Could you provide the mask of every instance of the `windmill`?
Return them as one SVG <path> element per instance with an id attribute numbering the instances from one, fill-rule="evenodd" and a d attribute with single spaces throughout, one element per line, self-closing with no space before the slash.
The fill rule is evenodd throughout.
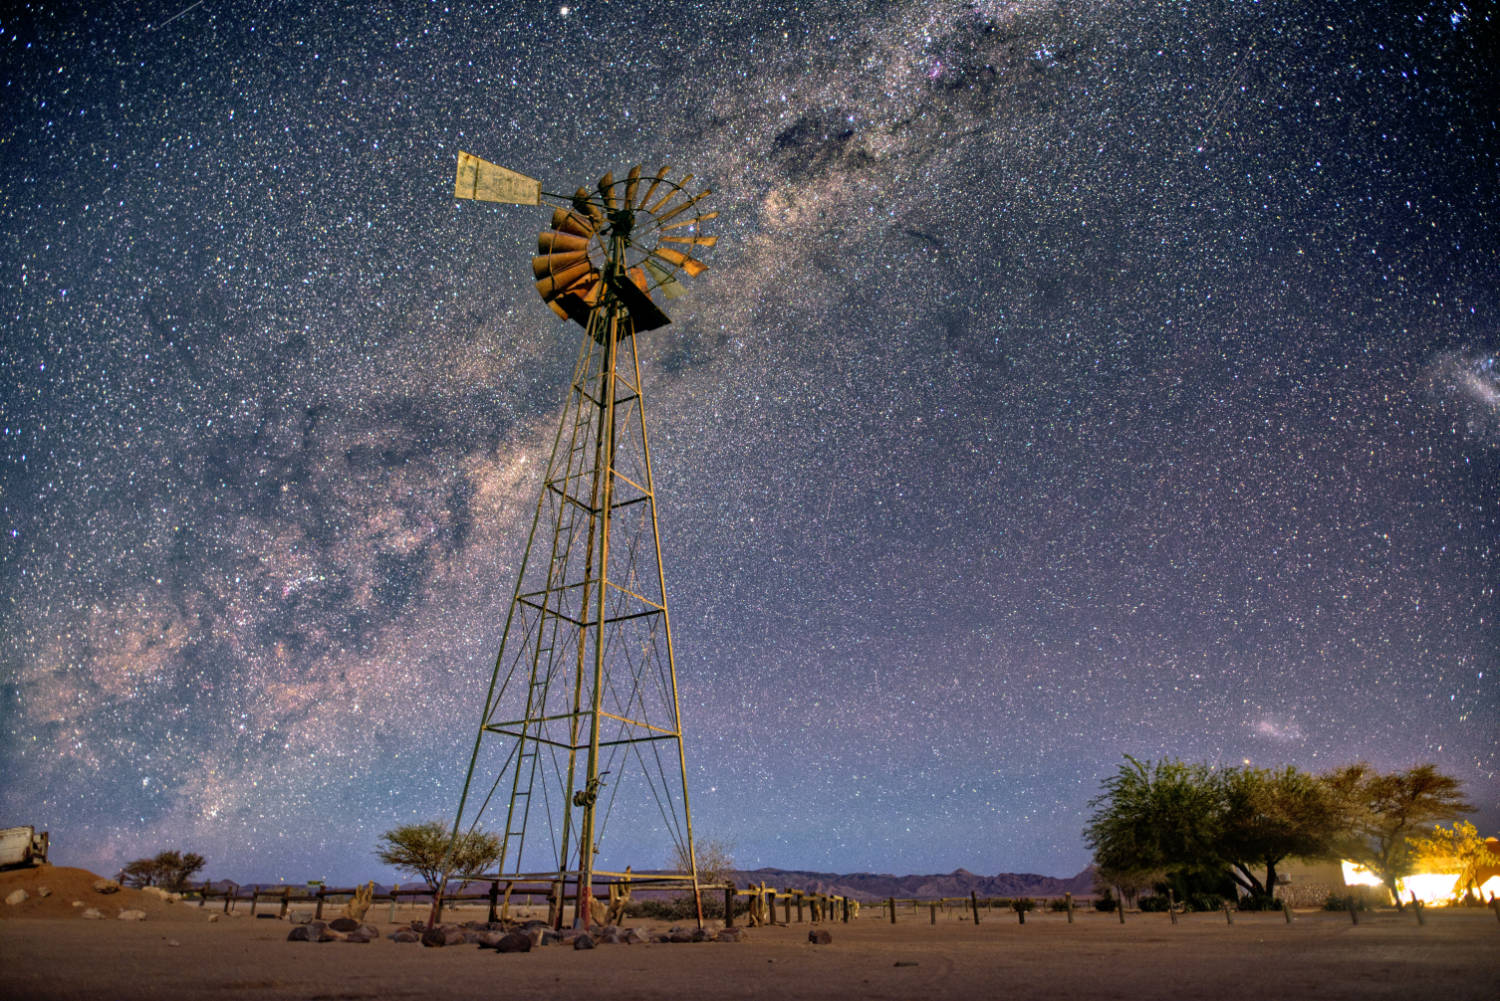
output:
<path id="1" fill-rule="evenodd" d="M 553 889 L 553 920 L 561 928 L 565 897 L 574 900 L 574 925 L 589 926 L 595 880 L 630 880 L 600 847 L 616 807 L 630 824 L 649 828 L 665 848 L 688 863 L 688 872 L 655 877 L 686 882 L 699 898 L 673 651 L 636 336 L 670 322 L 652 295 L 673 300 L 685 291 L 677 278 L 706 270 L 692 253 L 717 241 L 702 228 L 718 214 L 701 208 L 708 190 L 690 194 L 691 175 L 672 180 L 667 167 L 645 176 L 637 165 L 621 181 L 608 174 L 570 196 L 542 192 L 540 182 L 461 151 L 454 191 L 458 198 L 548 206 L 554 210 L 531 262 L 538 293 L 552 310 L 584 331 L 519 570 L 454 826 L 473 830 L 490 809 L 505 816 L 498 876 L 508 881 L 546 881 Z"/>

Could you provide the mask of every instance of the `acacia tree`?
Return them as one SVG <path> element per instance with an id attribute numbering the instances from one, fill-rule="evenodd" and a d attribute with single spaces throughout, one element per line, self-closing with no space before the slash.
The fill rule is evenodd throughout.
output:
<path id="1" fill-rule="evenodd" d="M 1343 817 L 1338 798 L 1315 776 L 1288 766 L 1275 770 L 1246 767 L 1225 769 L 1215 776 L 1222 810 L 1214 848 L 1221 859 L 1230 866 L 1235 881 L 1255 897 L 1272 898 L 1278 881 L 1276 866 L 1288 857 L 1316 858 L 1329 856 L 1342 829 Z M 1257 874 L 1264 870 L 1264 880 Z"/>
<path id="2" fill-rule="evenodd" d="M 1500 868 L 1500 857 L 1479 834 L 1475 825 L 1466 821 L 1457 821 L 1450 830 L 1436 824 L 1428 835 L 1410 839 L 1416 865 L 1425 872 L 1456 872 L 1455 895 L 1459 896 L 1478 891 L 1480 870 Z"/>
<path id="3" fill-rule="evenodd" d="M 1473 811 L 1473 805 L 1464 798 L 1459 780 L 1439 772 L 1434 764 L 1421 764 L 1402 772 L 1381 774 L 1363 762 L 1331 771 L 1323 780 L 1340 802 L 1344 820 L 1344 833 L 1337 846 L 1341 855 L 1364 866 L 1380 878 L 1400 908 L 1402 903 L 1395 883 L 1413 871 L 1416 859 L 1411 839 L 1429 825 L 1453 819 Z"/>
<path id="4" fill-rule="evenodd" d="M 456 842 L 450 839 L 450 829 L 442 820 L 401 825 L 382 834 L 375 854 L 380 861 L 424 880 L 432 892 L 437 892 L 449 873 L 469 874 L 482 872 L 499 861 L 501 846 L 499 836 L 475 829 L 458 835 Z"/>
<path id="5" fill-rule="evenodd" d="M 117 875 L 116 880 L 130 887 L 158 886 L 174 892 L 180 892 L 186 889 L 189 880 L 207 864 L 204 856 L 191 852 L 174 851 L 159 852 L 155 857 L 138 859 L 126 864 Z"/>

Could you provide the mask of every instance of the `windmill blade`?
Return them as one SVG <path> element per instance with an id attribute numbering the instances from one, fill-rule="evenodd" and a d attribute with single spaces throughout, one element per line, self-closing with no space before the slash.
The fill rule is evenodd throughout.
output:
<path id="1" fill-rule="evenodd" d="M 670 236 L 662 237 L 662 241 L 711 247 L 715 245 L 717 238 L 714 234 L 709 236 Z"/>
<path id="2" fill-rule="evenodd" d="M 563 275 L 580 264 L 589 264 L 589 256 L 587 250 L 556 253 L 533 257 L 532 264 L 534 275 L 539 279 L 549 276 Z"/>
<path id="3" fill-rule="evenodd" d="M 650 200 L 659 185 L 666 177 L 670 169 L 670 166 L 663 165 L 660 169 L 655 177 L 652 178 L 647 190 L 636 208 L 643 208 Z"/>
<path id="4" fill-rule="evenodd" d="M 624 203 L 626 208 L 634 208 L 642 165 L 637 165 L 630 170 L 627 179 L 624 196 Z"/>
<path id="5" fill-rule="evenodd" d="M 681 252 L 670 248 L 660 247 L 650 252 L 652 255 L 682 268 L 691 276 L 697 276 L 707 269 L 707 265 Z"/>
<path id="6" fill-rule="evenodd" d="M 711 220 L 717 218 L 719 214 L 718 211 L 709 211 L 711 212 L 702 213 L 688 220 L 679 221 L 660 227 L 663 230 L 668 230 L 695 225 L 701 222 Z"/>
<path id="7" fill-rule="evenodd" d="M 712 193 L 710 189 L 705 189 L 699 194 L 688 199 L 681 204 L 674 207 L 665 213 L 657 217 L 658 224 L 663 224 L 689 208 L 697 202 Z"/>
<path id="8" fill-rule="evenodd" d="M 538 252 L 545 254 L 564 252 L 574 252 L 588 249 L 591 241 L 588 237 L 562 231 L 548 230 L 540 233 L 538 239 Z"/>
<path id="9" fill-rule="evenodd" d="M 598 228 L 587 216 L 560 208 L 554 211 L 551 224 L 551 229 L 587 238 L 592 237 Z"/>
<path id="10" fill-rule="evenodd" d="M 459 198 L 517 204 L 539 205 L 541 189 L 539 180 L 499 166 L 467 152 L 460 151 L 458 155 L 454 195 Z"/>
<path id="11" fill-rule="evenodd" d="M 612 211 L 617 207 L 613 188 L 614 184 L 612 172 L 606 172 L 598 181 L 597 188 L 604 201 L 606 209 Z"/>
<path id="12" fill-rule="evenodd" d="M 686 294 L 686 288 L 679 282 L 666 270 L 649 258 L 642 262 L 645 269 L 656 283 L 656 285 L 669 300 L 675 300 Z"/>
<path id="13" fill-rule="evenodd" d="M 692 179 L 693 175 L 686 175 L 677 185 L 675 188 L 655 204 L 650 206 L 647 211 L 654 215 L 681 190 Z"/>

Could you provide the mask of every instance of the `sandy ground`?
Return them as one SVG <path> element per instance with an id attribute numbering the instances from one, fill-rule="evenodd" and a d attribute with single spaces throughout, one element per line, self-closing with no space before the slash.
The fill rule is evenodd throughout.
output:
<path id="1" fill-rule="evenodd" d="M 1024 927 L 1012 915 L 987 917 L 979 926 L 950 914 L 934 925 L 903 913 L 895 926 L 870 911 L 853 924 L 830 924 L 831 945 L 810 945 L 805 924 L 751 930 L 744 943 L 610 945 L 584 952 L 554 945 L 526 954 L 501 954 L 471 946 L 430 949 L 414 944 L 289 943 L 287 922 L 238 916 L 209 923 L 206 910 L 189 903 L 163 905 L 145 921 L 81 920 L 74 914 L 22 914 L 0 903 L 0 996 L 17 1001 L 173 998 L 257 999 L 576 998 L 657 1001 L 661 998 L 892 999 L 1041 996 L 1125 999 L 1392 999 L 1494 1000 L 1500 981 L 1500 923 L 1491 911 L 1428 911 L 1426 926 L 1395 912 L 1367 915 L 1357 928 L 1345 915 L 1301 911 L 1289 927 L 1280 915 L 1237 915 L 1231 928 L 1220 915 L 1187 915 L 1174 927 L 1163 914 L 1131 915 L 1122 927 L 1114 916 L 1081 913 L 1073 926 L 1057 914 L 1032 914 Z M 369 916 L 389 932 L 388 909 L 377 904 Z M 480 908 L 450 918 L 483 917 Z"/>

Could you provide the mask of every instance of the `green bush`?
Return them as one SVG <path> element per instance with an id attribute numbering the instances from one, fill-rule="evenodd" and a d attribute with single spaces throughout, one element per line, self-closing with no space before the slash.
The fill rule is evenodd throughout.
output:
<path id="1" fill-rule="evenodd" d="M 1258 911 L 1278 911 L 1282 908 L 1280 900 L 1270 895 L 1247 895 L 1237 900 L 1237 909 L 1241 911 L 1253 912 Z"/>
<path id="2" fill-rule="evenodd" d="M 1035 901 L 1030 898 L 1018 898 L 1011 901 L 1010 908 L 1018 913 L 1024 913 L 1035 909 Z"/>
<path id="3" fill-rule="evenodd" d="M 1343 912 L 1352 909 L 1358 911 L 1364 911 L 1368 909 L 1366 902 L 1362 898 L 1355 896 L 1346 896 L 1330 893 L 1323 905 L 1323 911 L 1338 911 Z"/>
<path id="4" fill-rule="evenodd" d="M 1049 910 L 1056 912 L 1065 912 L 1068 910 L 1069 902 L 1066 898 L 1052 898 L 1048 904 Z"/>
<path id="5" fill-rule="evenodd" d="M 1100 897 L 1096 898 L 1093 905 L 1096 910 L 1101 912 L 1110 913 L 1114 912 L 1118 906 L 1118 902 L 1107 888 Z"/>
<path id="6" fill-rule="evenodd" d="M 1185 910 L 1197 912 L 1209 912 L 1221 910 L 1227 899 L 1219 894 L 1207 893 L 1193 893 L 1183 900 L 1183 905 Z"/>
<path id="7" fill-rule="evenodd" d="M 1169 898 L 1159 895 L 1152 895 L 1139 898 L 1138 907 L 1140 911 L 1160 913 L 1168 911 L 1169 907 Z"/>

